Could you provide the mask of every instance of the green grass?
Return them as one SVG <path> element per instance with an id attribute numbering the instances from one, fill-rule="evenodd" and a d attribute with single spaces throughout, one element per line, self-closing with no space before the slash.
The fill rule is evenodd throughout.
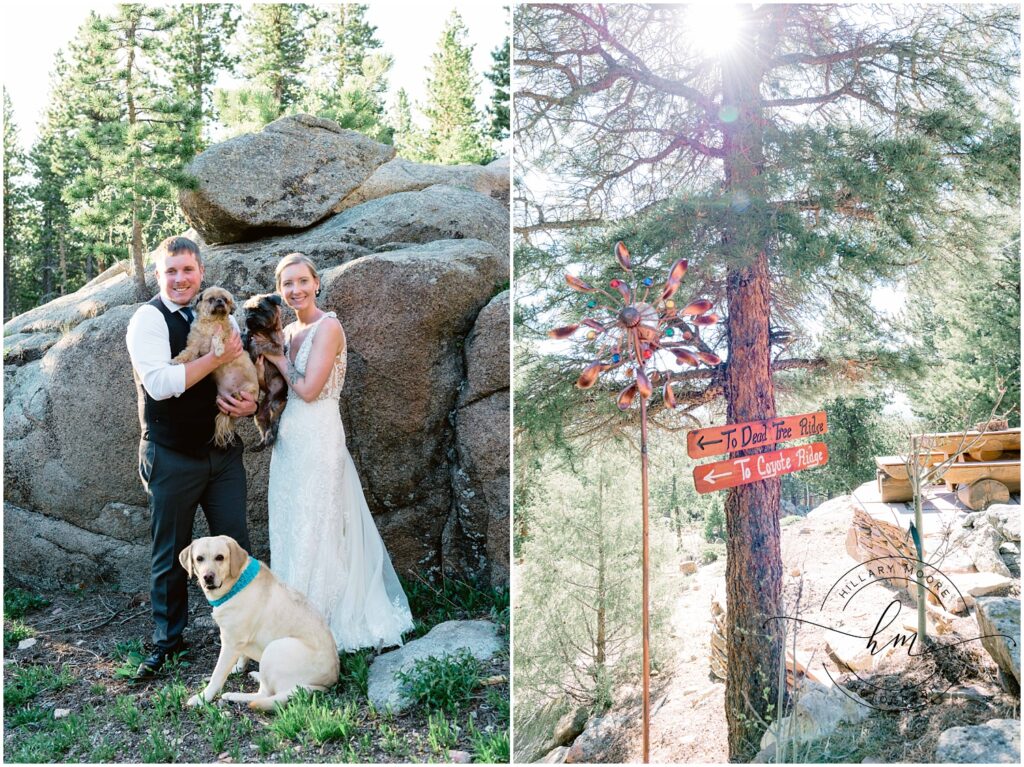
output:
<path id="1" fill-rule="evenodd" d="M 509 590 L 492 587 L 488 584 L 477 584 L 449 579 L 444 579 L 437 585 L 420 580 L 402 581 L 415 621 L 414 638 L 424 635 L 434 626 L 446 621 L 454 620 L 477 619 L 484 615 L 508 629 L 509 623 Z"/>
<path id="2" fill-rule="evenodd" d="M 509 735 L 507 730 L 492 732 L 483 732 L 478 730 L 471 724 L 469 730 L 471 745 L 471 751 L 473 762 L 480 763 L 510 763 L 510 748 Z"/>
<path id="3" fill-rule="evenodd" d="M 35 635 L 35 631 L 21 620 L 16 618 L 5 620 L 3 632 L 3 643 L 6 648 L 15 645 L 25 639 Z"/>
<path id="4" fill-rule="evenodd" d="M 491 688 L 486 695 L 486 702 L 495 712 L 503 726 L 507 728 L 510 722 L 510 700 L 508 695 L 497 689 Z"/>
<path id="5" fill-rule="evenodd" d="M 176 753 L 171 743 L 160 728 L 153 728 L 141 745 L 141 761 L 145 763 L 169 763 L 175 761 Z"/>
<path id="6" fill-rule="evenodd" d="M 13 750 L 5 752 L 5 761 L 9 763 L 54 763 L 81 760 L 68 758 L 76 747 L 89 743 L 88 728 L 93 717 L 90 709 L 79 715 L 72 715 L 60 720 L 49 719 L 43 723 L 39 731 L 32 734 L 23 740 Z"/>
<path id="7" fill-rule="evenodd" d="M 398 761 L 404 761 L 409 754 L 407 740 L 399 733 L 395 727 L 386 723 L 382 723 L 378 730 L 380 737 L 380 747 L 388 754 Z"/>
<path id="8" fill-rule="evenodd" d="M 49 709 L 31 706 L 24 706 L 15 710 L 4 718 L 4 726 L 9 729 L 17 728 L 24 725 L 33 724 L 52 720 L 52 711 Z"/>
<path id="9" fill-rule="evenodd" d="M 357 707 L 352 701 L 339 705 L 339 701 L 333 699 L 329 701 L 321 694 L 301 691 L 287 701 L 285 705 L 279 707 L 276 715 L 270 725 L 270 732 L 282 739 L 302 739 L 307 738 L 318 744 L 334 740 L 345 741 L 357 728 Z"/>
<path id="10" fill-rule="evenodd" d="M 369 659 L 372 654 L 373 650 L 365 650 L 357 652 L 344 654 L 339 656 L 340 666 L 339 679 L 345 691 L 354 690 L 363 698 L 368 697 Z"/>
<path id="11" fill-rule="evenodd" d="M 152 717 L 161 722 L 168 722 L 177 723 L 184 709 L 184 705 L 189 697 L 188 690 L 182 682 L 175 681 L 156 690 L 150 699 L 152 710 Z"/>
<path id="12" fill-rule="evenodd" d="M 24 617 L 27 612 L 47 606 L 52 603 L 43 597 L 15 587 L 5 590 L 3 597 L 5 619 L 19 619 Z"/>
<path id="13" fill-rule="evenodd" d="M 431 748 L 438 754 L 445 754 L 457 744 L 459 729 L 454 719 L 449 720 L 443 711 L 436 711 L 428 715 L 428 726 L 427 739 Z"/>
<path id="14" fill-rule="evenodd" d="M 5 711 L 12 711 L 24 705 L 41 693 L 49 691 L 56 691 L 74 683 L 75 679 L 69 671 L 62 669 L 59 673 L 47 666 L 26 666 L 13 668 L 9 679 L 4 686 L 4 705 Z"/>
<path id="15" fill-rule="evenodd" d="M 132 697 L 125 695 L 121 695 L 116 698 L 113 707 L 112 715 L 126 726 L 133 732 L 139 731 L 142 723 L 142 713 L 137 703 Z"/>
<path id="16" fill-rule="evenodd" d="M 397 672 L 396 677 L 402 685 L 407 696 L 416 704 L 424 707 L 430 711 L 456 712 L 469 698 L 479 681 L 481 668 L 480 662 L 465 649 L 454 655 L 446 655 L 440 658 L 432 657 L 416 661 L 410 669 Z"/>

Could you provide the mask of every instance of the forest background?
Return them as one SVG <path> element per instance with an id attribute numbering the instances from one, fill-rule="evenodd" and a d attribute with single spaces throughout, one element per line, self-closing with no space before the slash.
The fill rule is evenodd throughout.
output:
<path id="1" fill-rule="evenodd" d="M 629 377 L 610 371 L 585 391 L 572 385 L 594 357 L 592 345 L 548 339 L 549 329 L 579 322 L 594 311 L 565 281 L 566 272 L 594 286 L 622 276 L 611 247 L 622 239 L 632 254 L 633 279 L 649 277 L 658 291 L 675 259 L 689 258 L 689 270 L 675 301 L 710 298 L 722 323 L 700 331 L 701 347 L 725 363 L 673 372 L 676 408 L 668 407 L 659 381 L 651 398 L 652 652 L 655 670 L 664 670 L 674 647 L 667 620 L 681 560 L 708 562 L 725 557 L 760 585 L 770 546 L 752 551 L 748 520 L 779 531 L 778 517 L 800 515 L 875 478 L 874 456 L 906 452 L 911 432 L 956 430 L 987 418 L 1005 387 L 1000 410 L 1014 427 L 1020 423 L 1019 9 L 1014 6 L 724 6 L 631 4 L 614 6 L 520 5 L 514 17 L 515 133 L 514 477 L 516 757 L 530 760 L 566 711 L 599 715 L 635 695 L 639 681 L 640 515 L 638 407 L 621 413 L 614 403 Z M 736 420 L 727 411 L 733 346 L 754 335 L 753 313 L 771 346 L 752 390 L 769 396 L 778 415 L 827 411 L 829 465 L 777 479 L 775 495 L 729 505 L 726 493 L 696 494 L 684 437 L 688 429 Z M 766 715 L 728 702 L 731 758 L 750 757 Z M 778 644 L 741 666 L 750 678 L 732 690 L 754 690 L 759 662 L 774 670 Z M 764 292 L 756 309 L 737 294 L 755 281 Z"/>
<path id="2" fill-rule="evenodd" d="M 430 4 L 426 11 L 445 20 L 423 77 L 422 101 L 390 76 L 397 62 L 413 55 L 408 47 L 387 48 L 370 20 L 370 7 L 360 4 L 209 4 L 150 6 L 125 4 L 90 13 L 69 45 L 59 51 L 52 64 L 47 105 L 30 148 L 19 142 L 18 114 L 4 85 L 4 320 L 77 289 L 125 257 L 137 270 L 157 241 L 188 228 L 177 203 L 177 190 L 190 183 L 183 169 L 207 145 L 256 130 L 282 116 L 302 112 L 326 118 L 395 147 L 398 157 L 438 164 L 485 163 L 508 151 L 509 57 L 507 25 L 490 47 L 490 67 L 482 72 L 473 64 L 475 39 L 452 4 Z M 17 63 L 8 62 L 5 83 L 18 77 Z M 495 5 L 493 15 L 506 20 L 508 9 Z"/>

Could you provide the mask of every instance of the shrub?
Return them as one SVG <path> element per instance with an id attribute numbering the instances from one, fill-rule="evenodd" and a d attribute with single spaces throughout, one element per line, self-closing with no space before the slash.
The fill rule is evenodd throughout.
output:
<path id="1" fill-rule="evenodd" d="M 416 661 L 410 669 L 398 672 L 396 676 L 410 699 L 432 711 L 438 710 L 450 713 L 457 711 L 468 698 L 478 683 L 481 667 L 479 661 L 466 650 L 461 650 L 457 655 L 446 655 L 440 658 L 432 657 Z"/>

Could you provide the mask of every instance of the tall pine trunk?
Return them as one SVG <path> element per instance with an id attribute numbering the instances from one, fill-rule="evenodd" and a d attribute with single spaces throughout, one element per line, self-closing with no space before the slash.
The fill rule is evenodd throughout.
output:
<path id="1" fill-rule="evenodd" d="M 776 415 L 770 363 L 770 285 L 768 267 L 769 234 L 759 219 L 764 195 L 759 180 L 763 164 L 764 119 L 760 107 L 760 83 L 763 73 L 751 31 L 754 25 L 750 22 L 737 48 L 745 53 L 723 66 L 723 106 L 736 108 L 736 120 L 726 123 L 724 132 L 726 193 L 731 196 L 733 218 L 724 243 L 730 258 L 726 290 L 728 309 L 728 357 L 725 386 L 729 423 L 771 418 Z M 757 751 L 765 720 L 770 717 L 769 706 L 777 700 L 778 670 L 782 647 L 773 623 L 765 627 L 765 621 L 780 614 L 781 572 L 779 513 L 781 480 L 774 478 L 730 489 L 726 497 L 728 634 L 726 706 L 730 760 L 746 760 Z M 762 451 L 754 450 L 731 454 L 734 458 Z"/>

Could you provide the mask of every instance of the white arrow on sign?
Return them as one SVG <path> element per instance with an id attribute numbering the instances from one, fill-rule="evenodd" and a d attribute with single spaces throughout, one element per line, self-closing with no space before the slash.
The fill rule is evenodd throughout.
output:
<path id="1" fill-rule="evenodd" d="M 726 477 L 731 476 L 732 472 L 724 472 L 717 474 L 714 473 L 714 467 L 704 478 L 708 483 L 714 485 L 716 479 L 718 479 Z"/>

